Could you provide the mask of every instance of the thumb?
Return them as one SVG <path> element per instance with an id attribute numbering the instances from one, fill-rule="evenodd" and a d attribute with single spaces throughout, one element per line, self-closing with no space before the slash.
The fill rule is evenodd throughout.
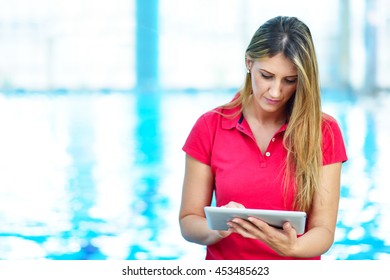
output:
<path id="1" fill-rule="evenodd" d="M 283 225 L 283 229 L 287 234 L 292 235 L 296 235 L 295 229 L 292 226 L 289 222 L 285 222 Z"/>

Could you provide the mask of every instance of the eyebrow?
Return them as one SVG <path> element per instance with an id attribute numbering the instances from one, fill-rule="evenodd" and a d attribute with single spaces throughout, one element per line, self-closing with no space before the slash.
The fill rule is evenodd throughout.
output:
<path id="1" fill-rule="evenodd" d="M 266 70 L 262 68 L 260 68 L 258 69 L 272 75 L 276 75 L 275 74 Z M 297 75 L 287 75 L 289 76 L 285 76 L 285 78 L 296 78 L 299 76 Z"/>

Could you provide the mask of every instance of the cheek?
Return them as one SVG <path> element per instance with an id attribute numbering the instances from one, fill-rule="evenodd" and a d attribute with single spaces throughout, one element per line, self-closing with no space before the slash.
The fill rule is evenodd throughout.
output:
<path id="1" fill-rule="evenodd" d="M 287 99 L 290 99 L 294 94 L 296 90 L 296 87 L 293 87 L 286 89 L 285 96 Z"/>
<path id="2" fill-rule="evenodd" d="M 263 81 L 260 81 L 260 79 L 253 79 L 252 77 L 252 86 L 253 92 L 254 94 L 258 93 L 257 94 L 265 91 L 267 87 L 267 83 Z"/>

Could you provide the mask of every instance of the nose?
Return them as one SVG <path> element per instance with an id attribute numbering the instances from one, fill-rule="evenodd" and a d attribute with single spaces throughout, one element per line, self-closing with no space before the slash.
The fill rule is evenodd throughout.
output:
<path id="1" fill-rule="evenodd" d="M 275 79 L 270 86 L 269 90 L 270 96 L 271 97 L 275 99 L 277 99 L 281 96 L 282 88 L 282 84 L 280 80 Z"/>

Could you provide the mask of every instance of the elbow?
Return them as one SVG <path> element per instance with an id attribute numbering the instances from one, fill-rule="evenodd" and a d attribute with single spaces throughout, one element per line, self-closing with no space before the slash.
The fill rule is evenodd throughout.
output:
<path id="1" fill-rule="evenodd" d="M 300 258 L 310 258 L 322 255 L 329 251 L 333 244 L 334 240 L 335 232 L 330 229 L 326 227 L 315 227 L 310 230 L 303 235 L 298 238 L 298 241 L 294 247 L 290 251 L 285 254 L 285 256 L 290 256 Z"/>
<path id="2" fill-rule="evenodd" d="M 189 236 L 184 225 L 183 226 L 183 222 L 181 218 L 179 219 L 179 223 L 180 231 L 182 236 L 185 240 L 190 242 L 189 237 Z"/>
<path id="3" fill-rule="evenodd" d="M 327 245 L 325 249 L 325 252 L 324 253 L 328 251 L 330 249 L 334 242 L 335 238 L 335 230 L 332 230 L 328 228 L 325 228 L 325 230 L 326 234 L 323 234 L 327 236 L 326 241 L 327 239 Z"/>
<path id="4" fill-rule="evenodd" d="M 194 243 L 201 245 L 209 245 L 214 243 L 218 241 L 218 236 L 216 236 L 215 232 L 209 229 L 206 222 L 204 217 L 198 217 L 200 216 L 190 214 L 182 217 L 179 219 L 180 231 L 181 229 L 181 234 L 186 241 Z"/>
<path id="5" fill-rule="evenodd" d="M 331 230 L 328 228 L 324 228 L 323 239 L 322 237 L 323 242 L 321 251 L 321 255 L 324 254 L 329 251 L 329 250 L 332 246 L 334 242 L 335 238 L 335 232 Z"/>
<path id="6" fill-rule="evenodd" d="M 195 241 L 192 236 L 190 226 L 191 221 L 189 221 L 189 215 L 184 215 L 186 216 L 180 216 L 179 219 L 179 225 L 181 234 L 184 239 L 189 242 L 195 242 Z"/>

